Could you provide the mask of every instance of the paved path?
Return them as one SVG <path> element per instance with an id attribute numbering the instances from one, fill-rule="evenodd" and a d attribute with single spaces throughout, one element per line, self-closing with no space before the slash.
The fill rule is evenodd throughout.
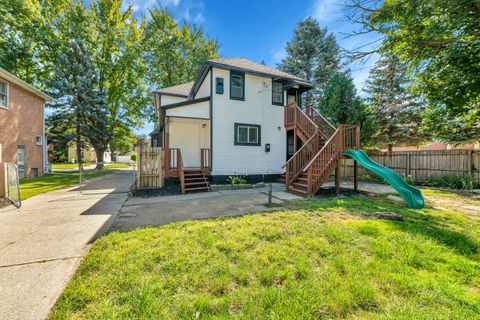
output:
<path id="1" fill-rule="evenodd" d="M 253 189 L 229 190 L 171 196 L 163 196 L 147 198 L 129 198 L 121 210 L 120 214 L 114 223 L 111 229 L 123 230 L 152 225 L 159 225 L 177 221 L 212 218 L 224 216 L 235 216 L 255 212 L 274 210 L 265 206 L 268 201 L 268 194 L 267 187 Z M 300 197 L 284 192 L 284 185 L 275 183 L 273 186 L 273 203 L 280 205 L 284 200 L 301 199 Z"/>
<path id="2" fill-rule="evenodd" d="M 267 187 L 262 188 L 238 190 L 231 190 L 170 196 L 162 196 L 147 198 L 129 198 L 125 203 L 118 217 L 112 226 L 113 230 L 127 230 L 139 227 L 159 225 L 177 221 L 212 218 L 224 216 L 236 216 L 248 213 L 274 210 L 265 206 L 268 200 L 267 195 Z M 284 192 L 284 184 L 273 183 L 273 202 L 280 206 L 286 200 L 299 199 L 303 198 Z M 359 183 L 360 190 L 376 193 L 396 193 L 394 189 L 388 185 L 373 183 Z M 341 183 L 341 187 L 353 189 L 353 182 L 346 181 Z M 327 182 L 324 187 L 334 187 L 334 182 Z"/>
<path id="3" fill-rule="evenodd" d="M 42 319 L 46 317 L 65 285 L 71 277 L 93 241 L 108 230 L 128 196 L 127 192 L 133 181 L 133 170 L 125 170 L 96 184 L 94 192 L 86 192 L 81 196 L 75 187 L 51 192 L 23 201 L 21 208 L 7 207 L 0 210 L 0 319 Z"/>

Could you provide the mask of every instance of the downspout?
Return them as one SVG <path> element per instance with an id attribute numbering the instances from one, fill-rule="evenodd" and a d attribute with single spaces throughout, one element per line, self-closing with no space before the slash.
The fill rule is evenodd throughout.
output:
<path id="1" fill-rule="evenodd" d="M 47 147 L 47 139 L 45 131 L 45 107 L 46 103 L 44 103 L 43 106 L 43 112 L 42 135 L 43 140 L 42 151 L 42 162 L 43 174 L 44 174 L 49 171 L 47 167 L 48 161 L 48 159 L 46 158 L 48 155 L 48 153 L 46 149 Z"/>
<path id="2" fill-rule="evenodd" d="M 214 68 L 210 66 L 210 100 L 209 104 L 210 128 L 210 175 L 213 175 L 213 157 L 214 159 L 213 152 L 213 72 Z"/>

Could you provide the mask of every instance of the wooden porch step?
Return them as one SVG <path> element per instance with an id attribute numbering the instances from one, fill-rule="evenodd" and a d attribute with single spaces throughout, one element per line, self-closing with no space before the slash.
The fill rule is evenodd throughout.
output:
<path id="1" fill-rule="evenodd" d="M 208 186 L 204 186 L 202 187 L 197 187 L 189 188 L 185 188 L 185 190 L 186 192 L 191 191 L 196 191 L 205 190 L 209 191 L 210 189 L 210 187 Z"/>
<path id="2" fill-rule="evenodd" d="M 307 195 L 307 192 L 303 190 L 294 188 L 295 187 L 289 187 L 288 192 L 304 197 Z"/>
<path id="3" fill-rule="evenodd" d="M 205 180 L 205 181 L 192 182 L 188 181 L 185 182 L 185 187 L 190 186 L 204 185 L 208 185 L 208 181 Z"/>

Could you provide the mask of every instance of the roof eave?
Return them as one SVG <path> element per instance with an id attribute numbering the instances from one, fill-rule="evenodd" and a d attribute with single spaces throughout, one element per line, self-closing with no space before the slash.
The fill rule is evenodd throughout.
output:
<path id="1" fill-rule="evenodd" d="M 299 80 L 291 77 L 281 76 L 276 75 L 268 73 L 256 71 L 249 69 L 238 67 L 233 66 L 226 64 L 216 62 L 212 61 L 206 61 L 205 65 L 208 65 L 212 67 L 221 68 L 219 69 L 238 71 L 259 76 L 272 78 L 285 79 L 289 80 L 294 81 L 300 85 L 311 88 L 315 87 L 311 84 L 311 83 Z"/>
<path id="2" fill-rule="evenodd" d="M 36 88 L 24 81 L 14 75 L 2 68 L 0 68 L 0 76 L 9 82 L 14 84 L 31 93 L 41 98 L 46 102 L 50 102 L 54 100 L 54 99 L 40 90 Z"/>
<path id="3" fill-rule="evenodd" d="M 198 75 L 191 89 L 187 99 L 189 100 L 193 100 L 193 99 L 197 93 L 202 83 L 211 67 L 206 63 L 205 63 Z"/>

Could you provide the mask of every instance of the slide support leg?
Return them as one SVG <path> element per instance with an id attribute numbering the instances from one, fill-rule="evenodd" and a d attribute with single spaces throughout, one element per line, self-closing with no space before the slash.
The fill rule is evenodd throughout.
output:
<path id="1" fill-rule="evenodd" d="M 358 190 L 358 165 L 357 161 L 354 160 L 354 174 L 353 172 L 354 176 L 354 191 L 357 192 Z"/>
<path id="2" fill-rule="evenodd" d="M 340 193 L 340 171 L 339 162 L 341 161 L 338 161 L 335 170 L 335 187 L 336 193 Z"/>

